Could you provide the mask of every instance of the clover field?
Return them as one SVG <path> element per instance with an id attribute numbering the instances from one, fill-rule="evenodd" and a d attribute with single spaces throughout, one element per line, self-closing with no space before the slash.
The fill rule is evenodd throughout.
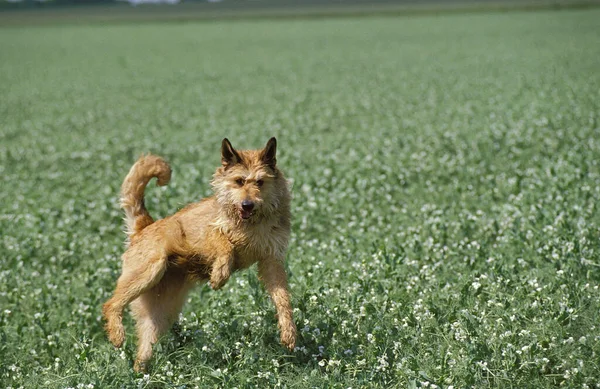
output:
<path id="1" fill-rule="evenodd" d="M 577 10 L 275 21 L 271 20 L 0 28 L 0 387 L 23 388 L 270 388 L 497 388 L 600 388 L 600 9 Z M 135 343 L 132 319 L 126 314 L 127 340 L 123 350 L 114 350 L 103 333 L 99 310 L 118 278 L 124 238 L 117 194 L 123 178 L 138 155 L 148 151 L 167 157 L 175 172 L 169 187 L 148 186 L 145 203 L 154 217 L 162 217 L 210 194 L 210 176 L 219 163 L 220 140 L 227 136 L 239 148 L 259 148 L 272 136 L 279 138 L 278 163 L 291 180 L 293 191 L 293 231 L 287 258 L 299 337 L 294 353 L 279 346 L 273 307 L 256 278 L 256 269 L 234 274 L 222 291 L 214 292 L 204 285 L 193 290 L 176 329 L 157 344 L 150 372 L 138 375 L 132 371 Z"/>

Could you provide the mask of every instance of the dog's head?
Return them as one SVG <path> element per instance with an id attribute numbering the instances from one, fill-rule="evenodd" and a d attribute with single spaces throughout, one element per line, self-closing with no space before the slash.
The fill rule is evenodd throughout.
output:
<path id="1" fill-rule="evenodd" d="M 218 168 L 213 178 L 212 185 L 219 203 L 229 216 L 239 221 L 249 223 L 257 222 L 265 218 L 274 215 L 282 202 L 287 200 L 288 196 L 287 182 L 276 165 L 276 138 L 271 138 L 263 149 L 257 150 L 235 150 L 227 138 L 222 141 L 221 156 L 222 166 Z"/>

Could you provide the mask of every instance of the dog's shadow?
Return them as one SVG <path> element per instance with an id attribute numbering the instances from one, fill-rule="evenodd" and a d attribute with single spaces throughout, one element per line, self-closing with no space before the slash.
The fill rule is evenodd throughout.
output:
<path id="1" fill-rule="evenodd" d="M 311 311 L 315 308 L 310 305 L 311 293 L 303 293 L 295 302 L 297 309 L 294 318 L 297 328 L 296 350 L 290 351 L 280 344 L 275 308 L 253 273 L 246 273 L 248 301 L 237 301 L 236 304 L 252 304 L 252 311 L 261 312 L 260 318 L 247 316 L 250 312 L 244 313 L 240 316 L 223 319 L 213 324 L 211 329 L 206 332 L 201 325 L 202 319 L 190 326 L 186 320 L 176 322 L 168 333 L 157 344 L 161 351 L 155 350 L 155 358 L 169 360 L 175 365 L 187 365 L 192 361 L 203 365 L 206 369 L 215 371 L 227 368 L 231 369 L 233 362 L 256 365 L 263 360 L 277 360 L 280 366 L 301 367 L 308 365 L 318 366 L 319 360 L 332 358 L 339 359 L 344 357 L 335 353 L 332 348 L 334 333 L 338 331 L 338 322 L 318 314 L 319 319 L 311 317 Z M 193 298 L 204 302 L 206 310 L 213 310 L 213 291 L 203 286 Z M 220 299 L 220 304 L 231 304 Z M 303 324 L 307 322 L 311 324 L 310 328 Z"/>
<path id="2" fill-rule="evenodd" d="M 228 367 L 230 361 L 240 357 L 242 353 L 237 347 L 238 343 L 235 338 L 244 334 L 248 338 L 252 338 L 259 342 L 258 346 L 254 346 L 253 358 L 259 359 L 261 355 L 260 349 L 264 351 L 263 357 L 278 360 L 281 364 L 285 363 L 301 366 L 327 358 L 331 345 L 335 328 L 330 325 L 323 325 L 317 330 L 321 333 L 318 339 L 313 335 L 316 329 L 308 330 L 304 328 L 298 328 L 296 347 L 293 351 L 286 350 L 279 342 L 276 319 L 264 318 L 262 328 L 255 333 L 246 327 L 243 332 L 239 332 L 234 336 L 223 337 L 221 345 L 229 348 L 226 357 L 222 352 L 208 351 L 205 361 L 210 361 L 208 366 L 216 370 Z M 192 333 L 188 330 L 184 330 L 182 324 L 178 322 L 173 325 L 170 333 L 165 338 L 172 337 L 172 341 L 164 339 L 160 342 L 166 354 L 184 359 L 182 351 L 191 346 L 201 350 L 206 346 L 212 345 L 214 339 L 209 339 L 205 333 Z M 238 323 L 235 327 L 239 330 L 242 326 Z"/>

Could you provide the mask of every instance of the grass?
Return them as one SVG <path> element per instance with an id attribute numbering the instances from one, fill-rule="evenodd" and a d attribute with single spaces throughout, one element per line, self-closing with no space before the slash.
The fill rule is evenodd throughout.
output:
<path id="1" fill-rule="evenodd" d="M 0 28 L 0 232 L 0 387 L 49 388 L 163 387 L 414 388 L 485 388 L 599 387 L 600 383 L 600 128 L 598 122 L 600 111 L 600 11 L 574 11 L 299 21 L 267 21 L 20 28 Z M 117 198 L 121 181 L 137 155 L 149 151 L 165 156 L 175 169 L 172 183 L 166 188 L 149 187 L 146 204 L 155 217 L 171 214 L 187 203 L 210 194 L 209 179 L 219 160 L 219 143 L 225 135 L 239 148 L 260 147 L 274 134 L 280 142 L 278 162 L 293 181 L 293 235 L 288 254 L 299 348 L 291 354 L 279 346 L 273 308 L 257 280 L 255 270 L 236 274 L 219 293 L 200 286 L 191 293 L 177 331 L 160 340 L 150 374 L 138 376 L 132 372 L 135 339 L 129 317 L 127 343 L 120 352 L 112 349 L 101 330 L 100 305 L 110 295 L 119 271 L 124 238 Z"/>

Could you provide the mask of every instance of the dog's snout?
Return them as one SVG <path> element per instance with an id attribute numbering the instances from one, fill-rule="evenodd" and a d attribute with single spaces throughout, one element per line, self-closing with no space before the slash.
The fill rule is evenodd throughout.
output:
<path id="1" fill-rule="evenodd" d="M 255 203 L 249 200 L 244 200 L 241 205 L 243 210 L 248 211 L 248 212 L 253 210 Z"/>

